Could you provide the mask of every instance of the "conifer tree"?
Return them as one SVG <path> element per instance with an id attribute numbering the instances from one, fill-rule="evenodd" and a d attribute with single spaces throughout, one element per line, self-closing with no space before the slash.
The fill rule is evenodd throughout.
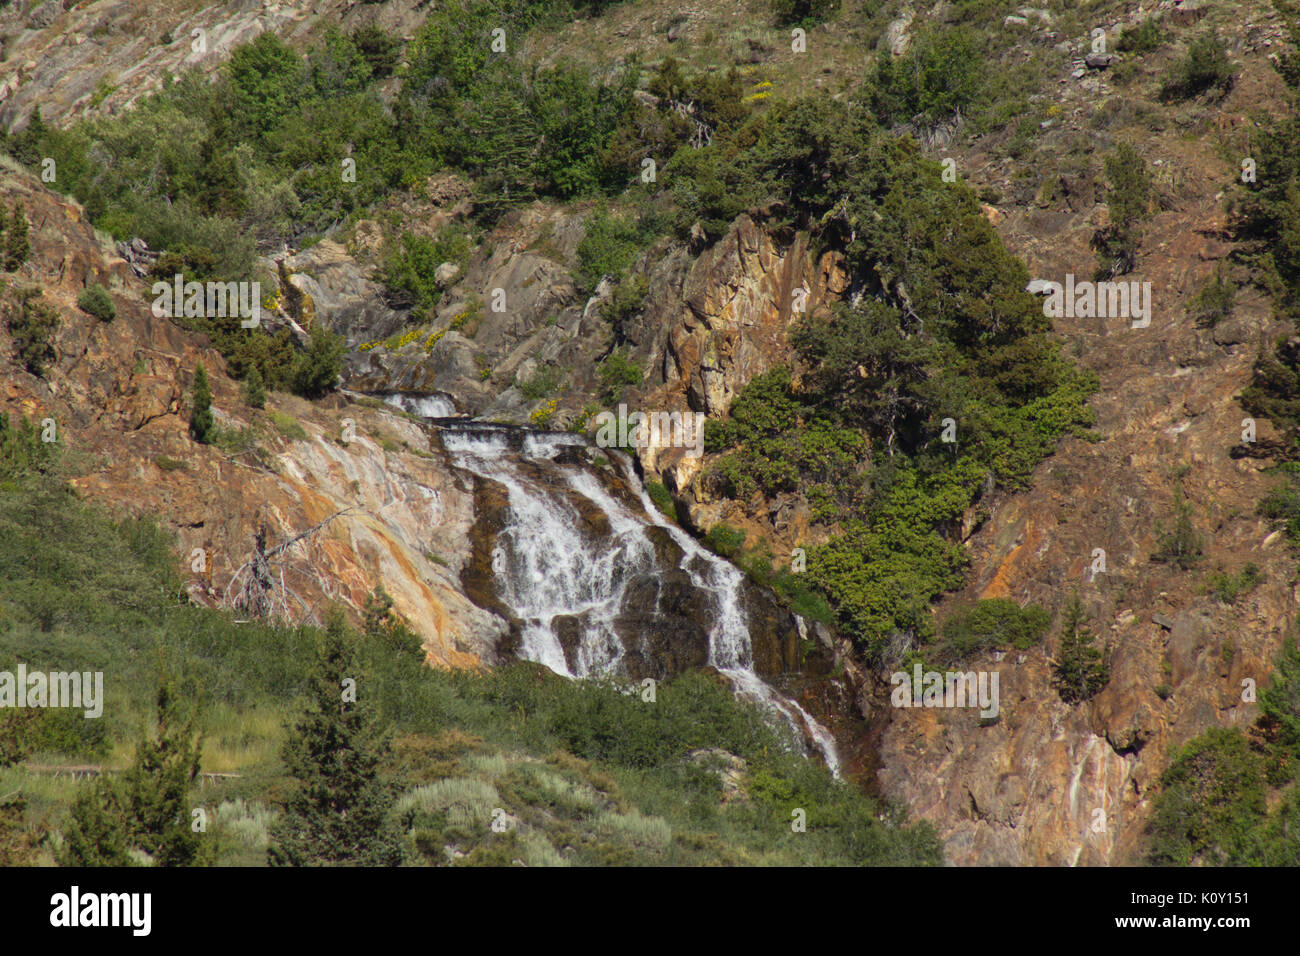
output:
<path id="1" fill-rule="evenodd" d="M 4 260 L 5 270 L 13 272 L 29 257 L 31 249 L 28 234 L 28 225 L 24 211 L 20 203 L 15 202 L 5 233 Z"/>
<path id="2" fill-rule="evenodd" d="M 1082 604 L 1076 591 L 1066 605 L 1060 643 L 1054 667 L 1054 681 L 1061 699 L 1071 704 L 1091 698 L 1105 686 L 1109 679 L 1109 666 L 1103 651 L 1093 646 L 1094 635 L 1086 622 Z"/>
<path id="3" fill-rule="evenodd" d="M 134 762 L 124 776 L 122 794 L 131 824 L 130 833 L 133 844 L 148 853 L 156 866 L 193 866 L 210 862 L 212 844 L 203 833 L 193 830 L 190 793 L 200 771 L 201 738 L 196 735 L 192 718 L 182 719 L 174 687 L 165 683 L 160 688 L 156 697 L 158 726 L 156 737 L 147 737 L 137 744 Z"/>
<path id="4" fill-rule="evenodd" d="M 195 440 L 206 444 L 211 442 L 214 436 L 215 424 L 211 408 L 211 392 L 205 369 L 200 362 L 196 371 L 193 386 L 193 396 L 190 423 L 190 433 Z"/>
<path id="5" fill-rule="evenodd" d="M 212 863 L 216 846 L 202 833 L 192 829 L 192 789 L 200 769 L 201 740 L 195 734 L 192 719 L 182 720 L 174 687 L 165 681 L 156 693 L 157 733 L 138 742 L 133 762 L 120 781 L 103 775 L 76 795 L 58 859 L 63 866 L 121 866 L 133 863 L 132 850 L 147 854 L 155 866 L 194 866 Z"/>
<path id="6" fill-rule="evenodd" d="M 243 388 L 243 395 L 245 403 L 251 407 L 260 409 L 265 407 L 266 396 L 264 382 L 262 375 L 256 364 L 251 364 L 244 379 Z"/>
<path id="7" fill-rule="evenodd" d="M 388 751 L 389 741 L 376 727 L 341 614 L 334 613 L 326 623 L 307 711 L 291 731 L 284 750 L 284 761 L 298 785 L 273 828 L 268 858 L 271 865 L 398 865 L 404 856 L 400 833 L 389 817 L 395 798 L 394 788 L 380 775 L 380 763 Z"/>

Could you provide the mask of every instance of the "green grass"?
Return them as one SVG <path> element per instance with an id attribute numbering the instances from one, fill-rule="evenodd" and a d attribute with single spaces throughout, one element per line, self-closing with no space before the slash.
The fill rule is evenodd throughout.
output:
<path id="1" fill-rule="evenodd" d="M 306 431 L 298 421 L 290 415 L 275 411 L 268 411 L 268 417 L 280 434 L 293 440 L 307 440 L 308 436 Z"/>

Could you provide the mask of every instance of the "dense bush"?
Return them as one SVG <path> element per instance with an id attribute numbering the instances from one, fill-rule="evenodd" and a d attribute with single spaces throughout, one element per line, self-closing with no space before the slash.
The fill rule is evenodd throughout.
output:
<path id="1" fill-rule="evenodd" d="M 641 385 L 644 371 L 622 350 L 614 350 L 598 365 L 597 374 L 600 384 L 600 399 L 605 404 L 611 406 L 620 401 L 626 388 Z"/>
<path id="2" fill-rule="evenodd" d="M 917 121 L 927 125 L 958 117 L 975 103 L 983 88 L 984 62 L 983 52 L 973 35 L 962 27 L 927 29 L 915 37 L 904 55 L 896 59 L 885 52 L 877 58 L 872 105 L 877 114 L 887 122 L 902 123 Z"/>
<path id="3" fill-rule="evenodd" d="M 1153 16 L 1149 16 L 1137 25 L 1126 27 L 1117 42 L 1116 49 L 1120 52 L 1140 54 L 1153 52 L 1165 43 L 1165 36 L 1158 19 Z"/>
<path id="4" fill-rule="evenodd" d="M 1208 91 L 1226 92 L 1232 86 L 1233 76 L 1224 40 L 1211 31 L 1200 34 L 1190 43 L 1183 58 L 1176 67 L 1173 75 L 1164 88 L 1164 94 L 1171 98 L 1189 98 Z"/>
<path id="5" fill-rule="evenodd" d="M 979 653 L 1009 647 L 1024 650 L 1039 643 L 1045 635 L 1051 623 L 1051 615 L 1046 609 L 1031 605 L 1024 607 L 1008 599 L 983 599 L 972 606 L 954 612 L 940 627 L 941 640 L 937 648 L 941 663 L 963 661 Z"/>
<path id="6" fill-rule="evenodd" d="M 78 307 L 87 313 L 105 322 L 112 321 L 116 314 L 115 306 L 106 289 L 102 286 L 96 284 L 87 287 L 79 293 L 77 301 Z"/>
<path id="7" fill-rule="evenodd" d="M 1148 828 L 1150 862 L 1155 865 L 1186 866 L 1198 862 L 1209 865 L 1241 865 L 1249 853 L 1251 831 L 1263 821 L 1266 811 L 1262 761 L 1238 730 L 1214 727 L 1188 744 L 1178 753 L 1160 779 L 1161 791 L 1155 803 Z"/>
<path id="8" fill-rule="evenodd" d="M 425 313 L 442 301 L 443 290 L 435 279 L 436 269 L 445 262 L 464 268 L 473 249 L 472 239 L 465 230 L 448 227 L 432 238 L 404 232 L 397 243 L 391 243 L 380 272 L 380 280 L 386 285 L 388 301 L 395 307 L 413 306 Z"/>
<path id="9" fill-rule="evenodd" d="M 1300 647 L 1289 637 L 1275 659 L 1273 672 L 1259 692 L 1260 718 L 1244 733 L 1238 728 L 1212 728 L 1190 742 L 1174 756 L 1161 778 L 1147 830 L 1149 862 L 1158 865 L 1240 865 L 1293 866 L 1300 862 L 1300 846 L 1295 837 L 1300 821 L 1300 788 L 1294 771 L 1300 755 Z"/>
<path id="10" fill-rule="evenodd" d="M 771 0 L 771 6 L 778 26 L 800 26 L 808 28 L 827 19 L 838 8 L 839 0 Z"/>
<path id="11" fill-rule="evenodd" d="M 1188 304 L 1188 312 L 1199 327 L 1212 328 L 1231 315 L 1236 295 L 1236 287 L 1221 264 L 1213 276 L 1208 278 L 1201 288 Z"/>

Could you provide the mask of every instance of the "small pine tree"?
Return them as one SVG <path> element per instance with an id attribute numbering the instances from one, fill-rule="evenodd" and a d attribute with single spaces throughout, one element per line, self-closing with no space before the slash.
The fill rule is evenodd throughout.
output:
<path id="1" fill-rule="evenodd" d="M 265 407 L 266 397 L 264 382 L 260 371 L 255 364 L 250 366 L 244 379 L 242 391 L 245 403 L 251 407 L 260 409 Z"/>
<path id="2" fill-rule="evenodd" d="M 41 299 L 41 289 L 33 287 L 19 292 L 17 307 L 11 310 L 7 323 L 18 358 L 32 375 L 42 376 L 55 356 L 54 340 L 59 324 L 58 314 Z"/>
<path id="3" fill-rule="evenodd" d="M 123 801 L 132 822 L 130 833 L 133 844 L 149 854 L 155 866 L 194 866 L 210 862 L 213 845 L 202 832 L 195 832 L 192 826 L 190 792 L 200 771 L 201 738 L 196 735 L 192 718 L 182 720 L 174 688 L 165 683 L 159 688 L 156 699 L 158 724 L 156 737 L 147 737 L 137 744 L 134 762 L 124 777 L 122 791 Z"/>
<path id="4" fill-rule="evenodd" d="M 1141 223 L 1150 217 L 1151 187 L 1146 162 L 1133 146 L 1122 142 L 1105 160 L 1108 188 L 1106 196 L 1109 216 L 1109 224 L 1094 234 L 1092 244 L 1098 258 L 1097 279 L 1107 279 L 1131 272 L 1135 266 L 1142 231 Z"/>
<path id="5" fill-rule="evenodd" d="M 290 733 L 284 751 L 284 762 L 299 784 L 273 828 L 268 860 L 271 865 L 398 865 L 405 855 L 400 833 L 389 816 L 396 796 L 394 788 L 380 775 L 380 763 L 389 750 L 389 740 L 376 729 L 368 698 L 361 692 L 352 699 L 343 686 L 346 679 L 360 680 L 356 660 L 347 642 L 346 624 L 336 611 L 326 623 L 309 708 Z"/>
<path id="6" fill-rule="evenodd" d="M 1062 631 L 1054 669 L 1054 683 L 1062 700 L 1068 703 L 1074 703 L 1091 698 L 1105 686 L 1109 679 L 1109 666 L 1103 651 L 1093 646 L 1093 635 L 1085 620 L 1086 616 L 1076 590 L 1066 606 Z"/>
<path id="7" fill-rule="evenodd" d="M 215 423 L 211 408 L 211 392 L 205 369 L 200 362 L 196 371 L 193 386 L 193 395 L 190 425 L 190 433 L 195 440 L 207 444 L 213 440 L 215 429 Z"/>
<path id="8" fill-rule="evenodd" d="M 40 110 L 37 108 L 32 111 L 27 127 L 21 132 L 12 136 L 9 146 L 9 152 L 22 166 L 35 167 L 41 158 L 41 147 L 49 131 L 43 120 Z"/>
<path id="9" fill-rule="evenodd" d="M 68 823 L 64 826 L 63 843 L 57 856 L 59 865 L 72 867 L 127 866 L 134 862 L 129 852 L 125 821 L 125 812 L 118 789 L 110 779 L 101 777 L 79 791 L 72 806 Z"/>
<path id="10" fill-rule="evenodd" d="M 346 347 L 343 338 L 318 324 L 311 329 L 309 343 L 306 350 L 297 357 L 292 373 L 293 390 L 298 394 L 310 398 L 318 398 L 334 387 L 342 366 L 342 357 Z"/>
<path id="11" fill-rule="evenodd" d="M 15 202 L 5 233 L 4 261 L 5 271 L 16 271 L 29 256 L 31 250 L 28 235 L 28 225 L 24 211 L 20 203 Z"/>
<path id="12" fill-rule="evenodd" d="M 133 763 L 119 782 L 103 776 L 77 793 L 58 859 L 63 866 L 121 866 L 133 863 L 132 850 L 147 854 L 155 866 L 193 866 L 210 864 L 215 856 L 215 845 L 191 827 L 191 791 L 200 769 L 201 740 L 195 736 L 192 720 L 181 720 L 173 687 L 163 682 L 156 695 L 158 729 L 155 737 L 147 737 L 137 744 Z"/>

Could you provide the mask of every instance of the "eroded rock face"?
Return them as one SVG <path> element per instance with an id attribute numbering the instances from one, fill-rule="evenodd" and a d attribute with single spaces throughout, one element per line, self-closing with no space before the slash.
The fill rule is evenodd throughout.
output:
<path id="1" fill-rule="evenodd" d="M 73 483 L 91 499 L 131 514 L 151 514 L 176 533 L 186 585 L 194 601 L 226 605 L 260 526 L 273 546 L 325 523 L 283 556 L 283 572 L 294 612 L 335 601 L 358 609 L 375 587 L 384 587 L 421 637 L 432 662 L 463 666 L 495 661 L 505 622 L 474 604 L 458 587 L 464 539 L 474 520 L 472 491 L 446 466 L 422 427 L 396 412 L 335 399 L 318 405 L 273 393 L 267 407 L 297 420 L 307 438 L 285 437 L 265 416 L 244 406 L 221 358 L 203 338 L 151 314 L 149 287 L 97 240 L 78 208 L 50 195 L 29 176 L 7 174 L 0 184 L 0 197 L 7 206 L 20 198 L 33 224 L 33 257 L 22 269 L 22 282 L 40 284 L 62 320 L 56 341 L 57 358 L 44 380 L 15 367 L 7 334 L 0 333 L 5 368 L 0 403 L 7 412 L 56 420 L 61 440 L 87 465 Z M 215 415 L 225 429 L 255 428 L 257 441 L 233 452 L 193 442 L 188 433 L 187 393 L 199 361 L 209 370 Z M 117 319 L 105 324 L 75 308 L 75 297 L 88 280 L 108 284 L 117 308 Z M 190 571 L 195 548 L 204 550 L 203 572 Z M 166 457 L 183 465 L 164 471 L 157 462 Z"/>
<path id="2" fill-rule="evenodd" d="M 0 35 L 5 36 L 8 55 L 0 65 L 0 123 L 24 127 L 33 108 L 39 105 L 45 121 L 61 123 L 96 112 L 116 112 L 161 89 L 165 78 L 193 68 L 210 75 L 219 70 L 235 47 L 269 31 L 294 44 L 331 26 L 348 33 L 363 25 L 375 24 L 397 36 L 409 34 L 424 19 L 425 0 L 387 0 L 378 4 L 336 0 L 287 0 L 191 5 L 188 9 L 137 0 L 96 0 L 74 4 L 51 0 L 43 3 L 21 0 L 0 7 Z"/>

